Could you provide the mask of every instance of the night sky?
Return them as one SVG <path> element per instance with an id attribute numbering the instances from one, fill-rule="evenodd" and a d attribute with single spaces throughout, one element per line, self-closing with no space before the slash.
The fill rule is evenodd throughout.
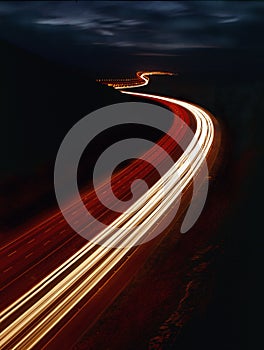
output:
<path id="1" fill-rule="evenodd" d="M 91 74 L 104 75 L 132 73 L 136 69 L 170 69 L 178 72 L 198 70 L 216 72 L 222 66 L 229 71 L 236 69 L 260 68 L 263 57 L 264 4 L 259 2 L 189 1 L 182 2 L 140 1 L 136 2 L 116 1 L 66 1 L 43 2 L 34 1 L 30 2 L 0 2 L 0 37 L 11 42 L 52 59 L 79 66 L 88 70 Z"/>

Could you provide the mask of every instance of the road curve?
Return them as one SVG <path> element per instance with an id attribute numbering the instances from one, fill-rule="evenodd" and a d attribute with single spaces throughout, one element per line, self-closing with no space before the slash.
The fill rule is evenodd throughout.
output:
<path id="1" fill-rule="evenodd" d="M 49 216 L 46 220 L 42 221 L 23 234 L 17 233 L 17 237 L 1 248 L 0 268 L 2 275 L 2 280 L 0 286 L 2 297 L 0 305 L 0 311 L 13 302 L 22 294 L 39 282 L 82 247 L 87 242 L 83 238 L 73 232 L 67 224 L 60 211 Z M 111 180 L 113 191 L 119 199 L 124 201 L 128 198 L 130 194 L 129 190 L 132 182 L 137 178 L 144 179 L 150 188 L 157 181 L 157 177 L 152 166 L 138 159 L 113 176 Z M 103 206 L 100 202 L 95 192 L 84 190 L 81 194 L 82 199 L 89 211 L 98 219 L 107 223 L 111 222 L 120 215 Z M 171 111 L 179 116 L 185 123 L 178 123 L 174 117 L 173 122 L 168 131 L 173 137 L 179 139 L 186 138 L 185 130 L 188 125 L 195 129 L 195 125 L 186 111 L 180 107 L 168 105 Z M 178 145 L 165 134 L 156 144 L 174 159 L 177 160 L 181 154 Z M 94 219 L 87 227 L 79 214 L 78 206 L 71 206 L 68 210 L 72 217 L 77 221 L 81 230 L 91 230 L 97 226 Z M 153 147 L 144 154 L 144 158 L 152 161 L 152 164 L 161 165 L 167 161 L 164 158 L 164 153 L 157 153 Z M 108 195 L 107 188 L 103 182 L 99 189 L 100 195 L 103 195 L 108 201 Z M 110 207 L 114 209 L 115 203 L 110 203 Z"/>
<path id="2" fill-rule="evenodd" d="M 103 231 L 99 234 L 96 241 L 87 243 L 67 260 L 30 290 L 6 308 L 2 313 L 1 317 L 5 328 L 2 333 L 2 349 L 31 349 L 71 310 L 113 270 L 130 250 L 132 246 L 136 244 L 144 237 L 154 231 L 157 225 L 164 220 L 169 213 L 173 204 L 190 184 L 195 176 L 199 173 L 200 168 L 208 155 L 214 139 L 214 126 L 209 113 L 197 106 L 171 98 L 147 94 L 122 91 L 122 93 L 132 94 L 139 97 L 150 98 L 158 102 L 173 106 L 179 106 L 189 111 L 195 121 L 196 126 L 193 138 L 186 149 L 169 171 L 148 190 L 148 196 L 137 200 L 131 208 L 119 216 Z M 123 249 L 111 249 L 106 246 L 96 246 L 103 240 L 110 245 L 117 244 L 123 244 Z M 163 184 L 164 182 L 168 184 L 165 189 L 165 194 Z M 160 201 L 161 197 L 166 199 Z"/>
<path id="3" fill-rule="evenodd" d="M 149 76 L 156 75 L 177 75 L 176 73 L 160 71 L 154 71 L 144 72 L 138 71 L 136 74 L 136 78 L 132 79 L 115 79 L 117 80 L 109 79 L 98 79 L 97 81 L 104 84 L 119 90 L 143 87 L 144 86 L 148 85 L 150 79 Z"/>

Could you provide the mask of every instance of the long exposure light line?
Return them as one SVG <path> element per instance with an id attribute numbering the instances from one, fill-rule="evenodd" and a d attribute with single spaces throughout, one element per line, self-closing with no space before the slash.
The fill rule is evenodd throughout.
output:
<path id="1" fill-rule="evenodd" d="M 197 127 L 193 138 L 182 155 L 170 169 L 148 190 L 147 194 L 138 199 L 135 203 L 104 230 L 98 236 L 95 242 L 89 242 L 37 285 L 3 311 L 2 316 L 5 321 L 11 316 L 40 293 L 55 280 L 59 278 L 66 271 L 70 271 L 60 281 L 23 312 L 2 331 L 2 349 L 12 349 L 31 348 L 53 327 L 96 285 L 111 271 L 130 250 L 130 246 L 134 245 L 152 229 L 166 214 L 171 206 L 197 174 L 202 163 L 205 159 L 213 142 L 214 134 L 214 127 L 210 116 L 202 109 L 189 103 L 156 95 L 121 91 L 124 93 L 147 97 L 181 106 L 190 111 L 195 119 Z M 81 260 L 83 256 L 90 252 L 93 247 L 103 241 L 105 245 L 99 247 L 83 261 Z M 112 250 L 106 246 L 121 242 L 124 247 Z"/>

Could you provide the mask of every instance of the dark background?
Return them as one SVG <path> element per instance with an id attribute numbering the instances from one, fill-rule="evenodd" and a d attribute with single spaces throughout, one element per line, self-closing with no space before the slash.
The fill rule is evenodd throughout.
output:
<path id="1" fill-rule="evenodd" d="M 263 78 L 264 70 L 263 25 L 264 5 L 260 2 L 197 2 L 93 2 L 0 2 L 0 48 L 1 70 L 0 90 L 1 140 L 1 212 L 3 234 L 32 215 L 48 207 L 54 201 L 53 186 L 53 166 L 57 150 L 65 134 L 74 123 L 91 111 L 109 104 L 131 100 L 117 91 L 94 82 L 97 77 L 131 77 L 138 70 L 163 70 L 176 72 L 178 76 L 154 78 L 144 91 L 154 92 L 197 103 L 212 112 L 222 123 L 225 148 L 225 156 L 216 181 L 226 196 L 229 208 L 218 230 L 225 237 L 224 258 L 219 261 L 214 297 L 203 319 L 194 320 L 186 327 L 176 343 L 171 344 L 171 348 L 188 349 L 229 349 L 254 348 L 261 322 L 260 306 L 262 298 L 257 296 L 258 289 L 254 282 L 261 280 L 263 236 L 261 223 L 262 199 L 263 107 L 264 89 Z M 217 211 L 217 197 L 214 205 Z"/>

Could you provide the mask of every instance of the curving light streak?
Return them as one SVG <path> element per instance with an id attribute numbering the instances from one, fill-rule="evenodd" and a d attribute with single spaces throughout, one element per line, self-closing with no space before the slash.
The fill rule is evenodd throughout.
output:
<path id="1" fill-rule="evenodd" d="M 133 79 L 127 81 L 129 82 L 125 83 L 121 81 L 123 80 L 118 80 L 114 82 L 111 79 L 111 82 L 104 82 L 104 84 L 106 84 L 115 88 L 116 89 L 128 89 L 142 87 L 148 84 L 149 82 L 149 76 L 152 75 L 176 75 L 175 73 L 158 71 L 152 71 L 148 72 L 138 72 L 136 73 L 138 81 L 135 83 L 133 83 Z M 98 80 L 98 82 L 103 82 L 100 80 Z"/>
<path id="2" fill-rule="evenodd" d="M 214 135 L 214 128 L 210 115 L 197 106 L 178 100 L 155 95 L 121 91 L 124 93 L 153 98 L 159 101 L 164 101 L 184 107 L 192 113 L 197 125 L 194 137 L 182 155 L 169 171 L 153 186 L 148 190 L 147 194 L 134 203 L 127 211 L 122 214 L 111 224 L 99 234 L 95 242 L 89 242 L 70 258 L 38 284 L 2 312 L 2 320 L 7 322 L 14 315 L 19 314 L 17 318 L 9 323 L 2 333 L 2 349 L 30 349 L 53 327 L 90 291 L 112 270 L 135 244 L 154 230 L 156 225 L 163 221 L 168 214 L 171 206 L 198 173 L 201 166 L 205 160 L 213 141 Z M 123 243 L 123 248 L 113 250 L 105 246 L 100 246 L 91 255 L 91 249 L 103 239 L 105 244 L 110 246 L 117 243 Z M 86 254 L 90 254 L 84 261 L 80 261 Z M 30 306 L 23 312 L 19 313 L 26 305 Z M 67 275 L 62 278 L 62 273 L 69 270 Z M 57 284 L 51 288 L 52 282 L 58 280 Z M 45 290 L 50 286 L 49 292 Z"/>

